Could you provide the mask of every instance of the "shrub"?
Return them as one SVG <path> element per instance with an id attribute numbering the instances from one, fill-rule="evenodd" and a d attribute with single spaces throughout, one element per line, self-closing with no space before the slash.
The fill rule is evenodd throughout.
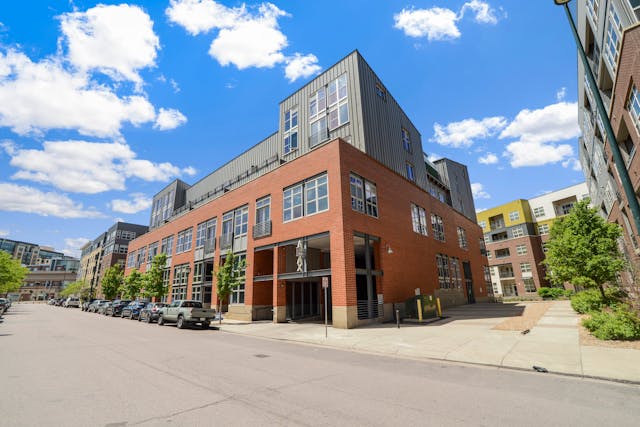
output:
<path id="1" fill-rule="evenodd" d="M 603 340 L 633 340 L 640 339 L 640 318 L 625 305 L 618 305 L 614 310 L 610 311 L 595 312 L 591 313 L 591 317 L 583 320 L 583 325 L 596 337 Z"/>
<path id="2" fill-rule="evenodd" d="M 547 299 L 554 299 L 554 300 L 564 295 L 564 289 L 562 288 L 558 288 L 542 287 L 538 289 L 538 293 L 542 298 Z"/>
<path id="3" fill-rule="evenodd" d="M 614 287 L 610 287 L 605 290 L 606 300 L 603 300 L 599 289 L 590 289 L 583 291 L 577 293 L 571 297 L 571 304 L 573 309 L 577 312 L 583 314 L 594 311 L 598 311 L 605 307 L 616 307 L 626 295 L 620 288 Z"/>

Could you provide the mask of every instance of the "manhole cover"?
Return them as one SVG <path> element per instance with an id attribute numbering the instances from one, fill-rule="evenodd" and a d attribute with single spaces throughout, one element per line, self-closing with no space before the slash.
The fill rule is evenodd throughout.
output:
<path id="1" fill-rule="evenodd" d="M 263 354 L 254 354 L 254 357 L 261 358 L 267 358 L 271 356 L 264 354 Z"/>

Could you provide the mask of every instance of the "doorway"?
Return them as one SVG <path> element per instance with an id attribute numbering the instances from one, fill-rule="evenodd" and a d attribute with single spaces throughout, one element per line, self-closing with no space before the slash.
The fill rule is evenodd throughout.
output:
<path id="1" fill-rule="evenodd" d="M 293 321 L 304 320 L 324 320 L 324 299 L 323 290 L 320 282 L 315 280 L 299 281 L 292 280 L 286 282 L 286 318 Z M 329 318 L 331 314 L 331 303 L 330 286 L 328 292 L 328 306 Z"/>

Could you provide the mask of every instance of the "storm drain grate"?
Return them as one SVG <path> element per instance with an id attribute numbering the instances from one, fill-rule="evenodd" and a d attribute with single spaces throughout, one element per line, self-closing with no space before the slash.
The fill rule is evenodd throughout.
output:
<path id="1" fill-rule="evenodd" d="M 264 354 L 263 354 L 254 354 L 254 357 L 261 358 L 267 358 L 271 356 Z"/>

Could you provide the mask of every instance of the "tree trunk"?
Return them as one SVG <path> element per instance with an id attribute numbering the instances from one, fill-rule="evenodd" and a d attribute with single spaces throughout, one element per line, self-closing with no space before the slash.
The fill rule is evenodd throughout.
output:
<path id="1" fill-rule="evenodd" d="M 603 285 L 601 283 L 599 286 L 598 284 L 600 292 L 604 302 L 605 300 L 606 302 L 606 296 Z"/>
<path id="2" fill-rule="evenodd" d="M 221 326 L 222 316 L 222 300 L 223 299 L 219 298 L 219 302 L 218 304 L 219 310 L 218 308 L 219 314 L 219 323 Z"/>

